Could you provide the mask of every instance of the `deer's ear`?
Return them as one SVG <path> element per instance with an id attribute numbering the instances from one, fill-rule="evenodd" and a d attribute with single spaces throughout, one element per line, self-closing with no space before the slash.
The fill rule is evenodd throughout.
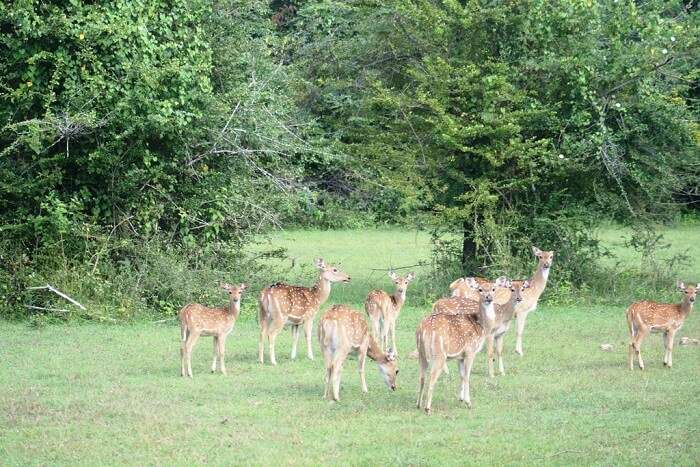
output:
<path id="1" fill-rule="evenodd" d="M 464 279 L 467 286 L 468 286 L 474 289 L 478 289 L 479 287 L 479 285 L 474 278 L 475 277 L 469 277 Z"/>
<path id="2" fill-rule="evenodd" d="M 676 284 L 677 288 L 681 290 L 681 291 L 685 291 L 686 290 L 686 286 L 683 282 L 679 280 Z"/>
<path id="3" fill-rule="evenodd" d="M 531 285 L 530 281 L 529 280 L 525 280 L 522 284 L 521 289 L 526 289 L 530 287 Z"/>
<path id="4" fill-rule="evenodd" d="M 452 290 L 456 288 L 464 282 L 466 280 L 463 278 L 458 278 L 449 285 L 449 288 Z"/>
<path id="5" fill-rule="evenodd" d="M 325 263 L 323 259 L 322 258 L 318 258 L 314 260 L 314 263 L 317 268 L 321 269 L 325 268 Z"/>
<path id="6" fill-rule="evenodd" d="M 406 279 L 407 281 L 411 281 L 415 279 L 416 275 L 415 272 L 411 272 L 406 276 Z"/>
<path id="7" fill-rule="evenodd" d="M 396 280 L 398 277 L 396 273 L 392 270 L 391 269 L 388 273 L 388 275 L 392 280 Z"/>
<path id="8" fill-rule="evenodd" d="M 535 256 L 539 257 L 542 255 L 542 251 L 540 249 L 533 245 L 532 247 L 532 251 Z"/>
<path id="9" fill-rule="evenodd" d="M 386 355 L 387 362 L 388 361 L 395 361 L 396 359 L 396 355 L 393 349 L 389 349 Z"/>
<path id="10" fill-rule="evenodd" d="M 495 282 L 496 287 L 501 287 L 506 288 L 511 287 L 512 283 L 507 277 L 503 276 L 500 276 Z"/>
<path id="11" fill-rule="evenodd" d="M 239 289 L 242 291 L 248 288 L 247 284 L 243 283 L 241 283 L 239 287 Z"/>

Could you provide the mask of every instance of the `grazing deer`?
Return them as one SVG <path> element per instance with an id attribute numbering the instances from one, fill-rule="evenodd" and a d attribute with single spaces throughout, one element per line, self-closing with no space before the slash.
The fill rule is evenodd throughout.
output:
<path id="1" fill-rule="evenodd" d="M 218 360 L 222 374 L 226 374 L 224 359 L 226 338 L 232 330 L 239 315 L 242 292 L 247 288 L 246 284 L 237 285 L 221 284 L 220 287 L 229 293 L 229 307 L 211 308 L 195 303 L 188 304 L 179 311 L 179 317 L 181 325 L 181 375 L 192 377 L 191 355 L 195 344 L 200 336 L 213 336 L 214 357 L 211 369 L 212 373 L 216 371 Z"/>
<path id="2" fill-rule="evenodd" d="M 457 359 L 459 364 L 461 383 L 459 399 L 471 407 L 469 383 L 472 366 L 475 356 L 481 349 L 495 323 L 494 296 L 498 286 L 502 286 L 508 279 L 500 278 L 495 283 L 479 285 L 472 278 L 468 281 L 480 294 L 479 311 L 477 315 L 459 313 L 455 314 L 437 313 L 429 315 L 422 320 L 416 332 L 416 340 L 419 362 L 419 387 L 417 407 L 425 409 L 426 413 L 430 414 L 433 393 L 436 382 L 446 365 L 447 359 Z M 426 376 L 430 377 L 426 388 Z"/>
<path id="3" fill-rule="evenodd" d="M 371 321 L 374 335 L 375 338 L 380 340 L 383 349 L 387 349 L 389 334 L 391 332 L 392 347 L 398 356 L 395 333 L 396 321 L 403 305 L 405 301 L 408 284 L 415 278 L 415 273 L 411 272 L 405 276 L 399 276 L 391 270 L 388 274 L 396 286 L 396 290 L 392 296 L 383 290 L 372 290 L 368 295 L 365 302 L 365 310 Z"/>
<path id="4" fill-rule="evenodd" d="M 296 358 L 299 333 L 299 326 L 303 326 L 307 344 L 307 355 L 309 359 L 313 360 L 311 337 L 314 317 L 320 307 L 329 297 L 332 282 L 350 282 L 350 277 L 331 265 L 326 265 L 322 258 L 317 258 L 314 263 L 320 271 L 316 284 L 312 287 L 294 286 L 279 282 L 262 290 L 259 301 L 259 312 L 258 319 L 260 328 L 259 343 L 259 362 L 264 363 L 264 338 L 269 338 L 270 363 L 276 366 L 275 345 L 276 337 L 286 324 L 291 324 L 293 342 L 291 354 L 292 359 Z"/>
<path id="5" fill-rule="evenodd" d="M 675 333 L 681 328 L 693 307 L 700 284 L 687 286 L 679 281 L 676 286 L 684 295 L 680 304 L 664 304 L 645 300 L 634 303 L 627 308 L 626 314 L 631 340 L 628 355 L 629 369 L 633 369 L 634 353 L 637 355 L 639 368 L 643 370 L 644 366 L 640 350 L 642 342 L 650 332 L 663 332 L 665 351 L 663 362 L 669 369 L 672 365 L 672 352 Z"/>
<path id="6" fill-rule="evenodd" d="M 393 392 L 396 388 L 396 376 L 399 372 L 396 361 L 396 357 L 391 350 L 386 354 L 369 332 L 367 323 L 360 313 L 344 305 L 335 305 L 324 313 L 319 322 L 318 331 L 318 338 L 325 362 L 326 369 L 324 398 L 339 401 L 340 379 L 343 364 L 350 352 L 358 352 L 358 367 L 360 376 L 362 391 L 368 392 L 365 376 L 365 362 L 367 356 L 376 362 L 386 384 Z"/>
<path id="7" fill-rule="evenodd" d="M 516 321 L 516 346 L 515 350 L 519 355 L 523 355 L 522 341 L 526 319 L 529 313 L 535 310 L 539 299 L 545 289 L 550 269 L 553 261 L 554 251 L 542 251 L 533 245 L 532 249 L 533 253 L 538 259 L 538 266 L 533 276 L 529 279 L 530 287 L 523 293 L 523 299 L 516 307 L 515 313 Z M 466 279 L 461 278 L 454 281 L 450 286 L 453 296 L 457 296 L 479 300 L 472 288 L 466 283 Z M 506 304 L 510 298 L 510 292 L 505 290 L 497 293 L 494 301 L 499 304 Z M 488 280 L 481 278 L 475 278 L 477 282 L 486 283 Z"/>

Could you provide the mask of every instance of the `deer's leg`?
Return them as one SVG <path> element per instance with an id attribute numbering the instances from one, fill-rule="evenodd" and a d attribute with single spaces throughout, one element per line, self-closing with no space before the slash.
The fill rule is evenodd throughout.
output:
<path id="1" fill-rule="evenodd" d="M 361 385 L 361 391 L 367 394 L 368 390 L 365 377 L 365 368 L 367 348 L 360 348 L 358 352 L 358 368 L 360 377 Z"/>
<path id="2" fill-rule="evenodd" d="M 643 370 L 644 366 L 643 360 L 641 354 L 641 344 L 644 339 L 649 331 L 646 327 L 639 326 L 637 330 L 636 334 L 632 342 L 632 345 L 637 356 L 639 368 Z"/>
<path id="3" fill-rule="evenodd" d="M 329 399 L 329 397 L 332 392 L 332 363 L 326 366 L 326 371 L 324 381 L 324 392 L 323 399 Z"/>
<path id="4" fill-rule="evenodd" d="M 332 378 L 333 388 L 332 386 L 333 394 L 333 400 L 339 401 L 339 395 L 341 374 L 343 363 L 346 357 L 338 358 L 339 356 L 334 359 L 332 371 Z"/>
<path id="5" fill-rule="evenodd" d="M 425 410 L 427 414 L 431 414 L 431 407 L 434 388 L 437 381 L 439 377 L 442 372 L 445 365 L 446 356 L 442 353 L 441 355 L 435 356 L 431 363 L 430 370 L 430 378 L 427 391 L 426 397 Z"/>
<path id="6" fill-rule="evenodd" d="M 268 325 L 267 321 L 264 317 L 260 317 L 260 322 L 259 324 L 260 328 L 260 332 L 258 346 L 259 355 L 258 356 L 259 363 L 264 363 L 264 341 L 267 336 L 268 332 L 267 334 Z"/>
<path id="7" fill-rule="evenodd" d="M 498 361 L 498 365 L 500 376 L 505 374 L 504 368 L 503 357 L 503 339 L 504 335 L 496 337 L 495 341 L 496 353 Z"/>
<path id="8" fill-rule="evenodd" d="M 305 337 L 307 345 L 307 356 L 310 360 L 314 359 L 313 355 L 312 344 L 313 319 L 310 319 L 304 323 L 304 327 Z"/>
<path id="9" fill-rule="evenodd" d="M 427 367 L 427 362 L 423 356 L 421 355 L 419 350 L 419 384 L 418 395 L 416 405 L 418 409 L 421 409 L 423 404 L 423 400 L 425 384 L 425 379 Z"/>
<path id="10" fill-rule="evenodd" d="M 187 373 L 186 371 L 186 336 L 185 339 L 181 343 L 181 375 L 183 377 L 185 377 Z M 187 336 L 186 335 L 186 332 L 183 331 L 183 335 Z"/>
<path id="11" fill-rule="evenodd" d="M 466 370 L 465 359 L 458 359 L 458 365 L 460 376 L 460 384 L 459 401 L 465 401 L 466 397 L 465 392 L 466 394 Z"/>
<path id="12" fill-rule="evenodd" d="M 392 346 L 392 349 L 397 357 L 399 356 L 398 351 L 396 339 L 396 317 L 392 320 L 391 325 Z"/>
<path id="13" fill-rule="evenodd" d="M 193 376 L 192 367 L 191 363 L 192 351 L 199 337 L 199 333 L 190 331 L 188 335 L 187 339 L 185 343 L 185 347 L 187 370 L 187 374 L 191 379 Z"/>
<path id="14" fill-rule="evenodd" d="M 284 325 L 284 321 L 276 320 L 269 323 L 267 331 L 269 341 L 269 345 L 270 361 L 272 365 L 276 365 L 275 343 L 277 336 L 282 329 Z"/>
<path id="15" fill-rule="evenodd" d="M 487 337 L 487 350 L 488 370 L 489 376 L 493 378 L 494 376 L 494 337 L 490 333 Z M 462 370 L 460 368 L 460 375 Z"/>
<path id="16" fill-rule="evenodd" d="M 523 311 L 516 315 L 516 343 L 515 352 L 521 356 L 523 355 L 523 350 L 522 343 L 525 324 L 528 312 Z"/>
<path id="17" fill-rule="evenodd" d="M 292 360 L 296 359 L 297 353 L 297 349 L 299 334 L 299 326 L 297 325 L 292 325 L 291 327 L 292 339 L 292 343 L 291 358 Z"/>
<path id="18" fill-rule="evenodd" d="M 227 335 L 222 335 L 217 340 L 218 348 L 219 362 L 221 373 L 226 376 L 227 373 L 225 365 L 225 347 Z"/>
<path id="19" fill-rule="evenodd" d="M 468 353 L 464 361 L 465 369 L 465 374 L 463 377 L 463 383 L 465 387 L 464 392 L 464 400 L 469 408 L 473 407 L 472 406 L 470 395 L 470 377 L 471 371 L 475 357 L 475 354 L 471 353 Z"/>
<path id="20" fill-rule="evenodd" d="M 676 331 L 670 330 L 665 333 L 666 340 L 665 344 L 667 357 L 666 358 L 666 364 L 670 369 L 672 366 L 672 352 L 674 343 L 675 333 Z"/>
<path id="21" fill-rule="evenodd" d="M 218 358 L 218 336 L 213 336 L 213 361 L 211 367 L 211 372 L 213 373 L 216 371 Z"/>

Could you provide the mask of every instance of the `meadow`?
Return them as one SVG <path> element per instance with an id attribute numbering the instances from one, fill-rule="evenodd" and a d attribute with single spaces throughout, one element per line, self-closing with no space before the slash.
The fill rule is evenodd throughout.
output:
<path id="1" fill-rule="evenodd" d="M 291 336 L 287 330 L 277 339 L 278 367 L 257 363 L 256 292 L 244 296 L 242 315 L 227 343 L 227 376 L 209 373 L 212 351 L 211 338 L 201 338 L 193 354 L 194 380 L 179 377 L 179 330 L 174 321 L 123 325 L 71 324 L 34 328 L 18 322 L 0 325 L 0 463 L 7 465 L 48 464 L 272 464 L 451 464 L 661 464 L 696 465 L 700 460 L 700 385 L 700 346 L 675 346 L 673 369 L 663 367 L 661 337 L 652 335 L 642 348 L 647 370 L 630 372 L 626 367 L 627 333 L 622 306 L 544 304 L 529 316 L 522 359 L 513 353 L 513 330 L 506 337 L 506 375 L 489 379 L 484 354 L 478 356 L 472 377 L 472 410 L 457 401 L 459 379 L 454 362 L 437 384 L 431 417 L 415 409 L 417 362 L 407 358 L 414 345 L 414 329 L 433 299 L 425 282 L 430 265 L 413 267 L 418 275 L 398 322 L 400 374 L 396 393 L 386 389 L 372 361 L 367 362 L 368 395 L 361 393 L 355 358 L 346 361 L 339 403 L 323 401 L 323 365 L 318 345 L 314 340 L 315 360 L 289 360 Z M 383 268 L 429 263 L 429 239 L 425 234 L 392 230 L 378 231 L 296 231 L 276 233 L 268 242 L 286 247 L 294 263 L 289 275 L 306 284 L 313 282 L 312 258 L 320 255 L 352 275 L 352 283 L 335 285 L 328 303 L 348 303 L 359 309 L 369 288 L 392 288 Z M 668 236 L 677 251 L 687 251 L 700 240 L 700 228 L 684 227 Z M 627 262 L 638 260 L 625 246 L 619 230 L 601 231 L 601 238 Z M 677 336 L 700 337 L 700 320 L 696 309 Z M 683 273 L 695 278 L 700 270 L 697 254 Z M 245 272 L 235 271 L 230 281 L 245 280 Z M 601 343 L 613 344 L 613 352 L 600 351 Z"/>

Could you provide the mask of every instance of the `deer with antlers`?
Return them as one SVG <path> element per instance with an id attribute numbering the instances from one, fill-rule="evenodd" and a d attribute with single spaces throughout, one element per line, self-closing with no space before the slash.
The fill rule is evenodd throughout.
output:
<path id="1" fill-rule="evenodd" d="M 680 304 L 667 304 L 649 301 L 643 301 L 635 302 L 626 309 L 626 316 L 631 340 L 628 355 L 628 363 L 631 371 L 633 367 L 634 353 L 637 357 L 639 368 L 643 370 L 644 366 L 641 354 L 641 345 L 646 336 L 651 332 L 663 332 L 665 352 L 663 362 L 666 367 L 672 367 L 672 353 L 675 334 L 682 326 L 692 310 L 700 284 L 686 286 L 685 283 L 679 281 L 676 286 L 684 295 Z"/>
<path id="2" fill-rule="evenodd" d="M 264 338 L 268 338 L 271 364 L 276 365 L 275 346 L 276 337 L 286 324 L 291 325 L 293 339 L 292 344 L 291 358 L 296 359 L 299 327 L 303 325 L 307 344 L 307 357 L 313 361 L 313 355 L 311 337 L 314 317 L 321 305 L 327 300 L 330 293 L 332 282 L 349 282 L 351 277 L 332 265 L 327 265 L 320 257 L 313 262 L 319 270 L 318 280 L 313 287 L 294 286 L 279 282 L 262 290 L 260 295 L 258 319 L 260 328 L 259 343 L 259 362 L 264 363 Z"/>
<path id="3" fill-rule="evenodd" d="M 178 312 L 181 325 L 181 375 L 192 377 L 191 355 L 195 344 L 200 336 L 213 336 L 214 356 L 211 368 L 212 373 L 216 371 L 218 361 L 222 375 L 226 373 L 224 358 L 226 339 L 233 328 L 240 312 L 240 303 L 243 291 L 248 287 L 243 283 L 236 286 L 228 284 L 220 284 L 221 288 L 229 293 L 229 308 L 222 307 L 218 308 L 210 308 L 197 303 L 192 303 L 185 306 Z"/>
<path id="4" fill-rule="evenodd" d="M 533 245 L 532 250 L 533 254 L 538 258 L 538 265 L 532 277 L 528 279 L 530 286 L 523 294 L 522 301 L 517 305 L 515 310 L 516 326 L 516 343 L 515 352 L 522 356 L 523 354 L 523 337 L 525 324 L 528 314 L 536 309 L 540 298 L 546 286 L 555 251 L 543 251 Z M 464 277 L 454 281 L 450 286 L 453 296 L 468 298 L 478 301 L 478 297 L 471 287 L 466 283 Z M 495 302 L 499 304 L 506 304 L 510 298 L 510 291 L 504 290 L 498 292 L 495 298 Z M 479 278 L 475 278 L 476 282 L 487 283 L 487 279 Z"/>
<path id="5" fill-rule="evenodd" d="M 487 337 L 495 325 L 494 296 L 497 289 L 509 281 L 502 276 L 495 283 L 479 284 L 472 279 L 468 282 L 479 292 L 479 311 L 477 315 L 461 313 L 454 314 L 440 313 L 431 314 L 422 320 L 416 332 L 416 340 L 419 362 L 419 387 L 417 407 L 422 408 L 429 414 L 431 410 L 432 398 L 435 384 L 446 365 L 448 359 L 458 359 L 461 381 L 459 399 L 471 407 L 471 402 L 469 385 L 471 370 L 475 356 L 482 348 Z M 426 376 L 428 380 L 426 389 Z"/>
<path id="6" fill-rule="evenodd" d="M 318 338 L 325 362 L 326 369 L 324 398 L 339 401 L 340 379 L 343 364 L 349 353 L 356 352 L 358 356 L 358 366 L 362 391 L 368 392 L 365 376 L 365 362 L 367 357 L 375 361 L 386 384 L 393 392 L 396 388 L 396 377 L 399 372 L 396 361 L 396 355 L 391 351 L 385 352 L 378 344 L 369 331 L 367 323 L 360 313 L 344 305 L 335 305 L 325 312 L 319 321 L 318 332 Z"/>
<path id="7" fill-rule="evenodd" d="M 390 295 L 383 290 L 372 290 L 368 295 L 364 303 L 365 310 L 371 321 L 375 338 L 381 341 L 383 349 L 387 349 L 389 335 L 391 333 L 392 347 L 398 356 L 398 354 L 395 331 L 397 318 L 405 301 L 408 284 L 415 278 L 415 273 L 411 272 L 404 276 L 400 276 L 390 270 L 388 274 L 396 287 L 394 294 Z"/>

